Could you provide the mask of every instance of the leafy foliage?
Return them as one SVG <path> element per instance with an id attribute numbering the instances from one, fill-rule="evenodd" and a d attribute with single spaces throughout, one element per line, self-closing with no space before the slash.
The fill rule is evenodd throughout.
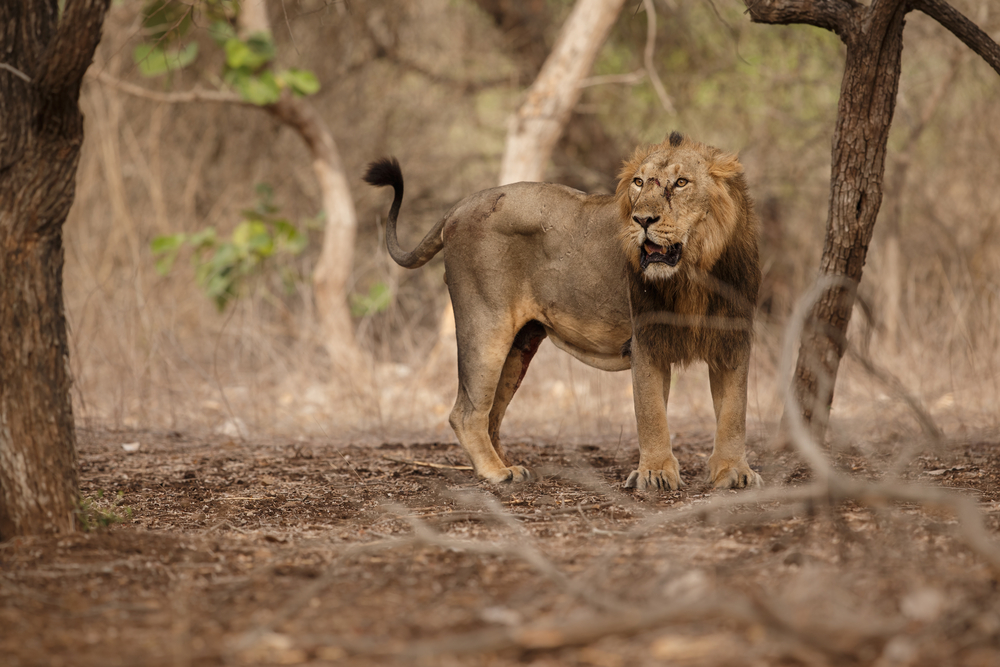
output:
<path id="1" fill-rule="evenodd" d="M 265 270 L 269 259 L 275 256 L 293 256 L 301 254 L 307 243 L 307 237 L 295 224 L 277 215 L 279 210 L 272 204 L 273 192 L 268 184 L 257 185 L 259 199 L 255 208 L 243 211 L 243 218 L 228 238 L 220 237 L 212 226 L 191 234 L 181 233 L 156 237 L 151 243 L 151 252 L 157 257 L 156 269 L 162 275 L 169 273 L 183 247 L 192 248 L 196 280 L 207 296 L 213 300 L 220 311 L 244 292 L 248 280 Z M 281 278 L 287 290 L 293 288 L 299 277 L 284 269 Z"/>
<path id="2" fill-rule="evenodd" d="M 238 3 L 221 0 L 199 0 L 193 3 L 176 0 L 148 0 L 143 8 L 142 21 L 144 41 L 133 49 L 133 58 L 143 76 L 154 78 L 189 67 L 197 60 L 199 49 L 191 34 L 192 28 L 203 23 L 200 19 L 207 19 L 209 36 L 226 55 L 222 81 L 237 92 L 243 100 L 259 106 L 276 103 L 285 88 L 301 96 L 316 94 L 321 86 L 313 71 L 294 69 L 277 70 L 273 65 L 277 52 L 272 37 L 265 33 L 255 33 L 244 39 L 239 38 L 233 24 L 239 10 Z"/>

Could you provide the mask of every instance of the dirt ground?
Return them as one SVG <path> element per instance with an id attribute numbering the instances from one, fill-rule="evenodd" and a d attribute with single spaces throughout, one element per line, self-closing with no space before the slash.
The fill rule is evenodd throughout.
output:
<path id="1" fill-rule="evenodd" d="M 174 665 L 260 664 L 587 665 L 1000 665 L 1000 611 L 997 576 L 982 553 L 1000 546 L 1000 437 L 954 438 L 935 454 L 918 456 L 904 469 L 900 483 L 946 488 L 977 503 L 991 542 L 973 549 L 952 512 L 922 503 L 888 503 L 874 496 L 835 505 L 808 493 L 809 473 L 791 453 L 757 453 L 753 459 L 774 494 L 765 501 L 734 492 L 712 492 L 702 481 L 713 435 L 695 432 L 679 435 L 674 444 L 689 486 L 679 493 L 625 492 L 620 484 L 637 460 L 635 443 L 560 444 L 514 442 L 508 449 L 543 475 L 541 482 L 499 489 L 475 481 L 457 444 L 424 442 L 353 445 L 319 441 L 242 441 L 174 432 L 79 431 L 81 493 L 90 500 L 89 521 L 111 511 L 124 521 L 64 537 L 19 539 L 0 545 L 0 663 L 7 665 Z M 837 468 L 858 480 L 882 480 L 906 446 L 905 437 L 836 456 Z"/>

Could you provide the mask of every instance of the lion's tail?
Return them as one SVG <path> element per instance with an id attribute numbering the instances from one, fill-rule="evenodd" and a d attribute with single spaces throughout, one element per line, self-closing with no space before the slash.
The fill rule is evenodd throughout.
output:
<path id="1" fill-rule="evenodd" d="M 401 249 L 398 243 L 396 227 L 404 190 L 402 173 L 398 161 L 394 158 L 382 158 L 370 163 L 363 178 L 369 184 L 377 187 L 392 186 L 394 190 L 394 197 L 386 224 L 386 243 L 389 254 L 396 263 L 406 268 L 417 268 L 425 264 L 443 248 L 443 240 L 441 234 L 444 223 L 444 218 L 427 234 L 413 251 L 406 252 Z"/>

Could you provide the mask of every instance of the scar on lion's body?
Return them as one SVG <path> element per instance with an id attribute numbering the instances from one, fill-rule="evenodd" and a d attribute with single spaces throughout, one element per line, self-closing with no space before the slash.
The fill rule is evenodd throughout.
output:
<path id="1" fill-rule="evenodd" d="M 492 206 L 490 213 L 495 213 L 501 206 L 501 200 L 505 197 L 505 193 L 500 193 L 497 197 Z"/>

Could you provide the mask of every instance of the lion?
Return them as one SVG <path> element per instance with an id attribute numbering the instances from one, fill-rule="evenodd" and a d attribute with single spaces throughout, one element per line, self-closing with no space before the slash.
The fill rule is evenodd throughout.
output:
<path id="1" fill-rule="evenodd" d="M 563 185 L 522 182 L 480 191 L 458 202 L 409 253 L 399 248 L 396 229 L 404 190 L 400 166 L 393 157 L 371 162 L 363 179 L 372 186 L 393 186 L 394 196 L 386 224 L 386 245 L 391 258 L 405 268 L 418 268 L 444 250 L 445 278 L 454 309 L 458 355 L 459 390 L 449 421 L 479 477 L 494 483 L 529 481 L 534 473 L 510 461 L 500 444 L 499 429 L 507 408 L 544 338 L 584 363 L 608 371 L 631 370 L 640 452 L 638 467 L 625 479 L 625 488 L 678 490 L 683 484 L 668 430 L 667 401 L 673 364 L 707 361 L 717 425 L 713 452 L 709 460 L 709 479 L 716 488 L 760 487 L 762 478 L 748 466 L 745 449 L 748 370 L 752 343 L 752 326 L 760 279 L 757 221 L 738 157 L 674 133 L 659 144 L 638 148 L 622 167 L 615 195 L 586 194 Z"/>

